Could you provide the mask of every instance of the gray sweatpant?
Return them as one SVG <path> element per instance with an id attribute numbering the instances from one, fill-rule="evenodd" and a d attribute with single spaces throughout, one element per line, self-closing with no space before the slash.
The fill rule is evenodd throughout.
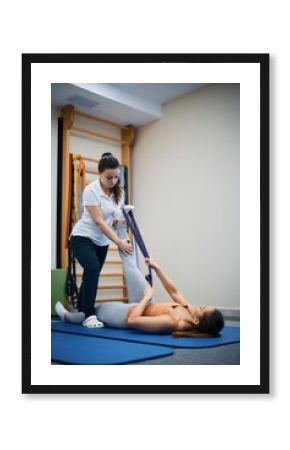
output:
<path id="1" fill-rule="evenodd" d="M 148 284 L 144 276 L 137 265 L 135 255 L 126 255 L 119 251 L 119 255 L 123 262 L 123 266 L 128 290 L 128 304 L 117 302 L 103 302 L 96 306 L 96 314 L 99 320 L 103 322 L 106 325 L 113 328 L 127 328 L 127 324 L 125 320 L 128 310 L 132 304 L 136 304 L 141 301 L 144 295 L 144 290 L 147 284 Z M 124 239 L 128 239 L 127 228 L 126 224 L 117 225 L 116 232 L 119 238 Z"/>

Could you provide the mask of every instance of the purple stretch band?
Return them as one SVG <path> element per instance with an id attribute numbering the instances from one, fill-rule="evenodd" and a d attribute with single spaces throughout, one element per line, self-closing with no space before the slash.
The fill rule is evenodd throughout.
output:
<path id="1" fill-rule="evenodd" d="M 123 209 L 123 214 L 126 219 L 128 225 L 131 230 L 136 241 L 145 259 L 146 258 L 150 258 L 150 256 L 143 240 L 139 229 L 133 214 L 132 209 L 128 212 Z M 150 266 L 148 266 L 148 275 L 145 276 L 145 278 L 152 287 L 153 284 L 152 271 Z"/>

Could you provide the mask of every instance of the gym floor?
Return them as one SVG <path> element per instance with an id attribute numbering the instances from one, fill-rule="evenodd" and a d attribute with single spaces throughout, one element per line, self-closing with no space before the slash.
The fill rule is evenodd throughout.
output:
<path id="1" fill-rule="evenodd" d="M 183 349 L 175 348 L 172 355 L 159 358 L 132 363 L 134 365 L 240 365 L 240 343 L 236 344 L 230 344 L 217 347 L 198 349 Z M 240 324 L 238 319 L 233 318 L 225 321 L 227 326 L 239 326 Z"/>

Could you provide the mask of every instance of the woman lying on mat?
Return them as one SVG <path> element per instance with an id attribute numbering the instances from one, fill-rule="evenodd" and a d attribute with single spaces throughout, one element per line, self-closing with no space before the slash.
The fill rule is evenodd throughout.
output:
<path id="1" fill-rule="evenodd" d="M 193 306 L 184 298 L 175 285 L 167 276 L 156 262 L 148 258 L 144 261 L 153 269 L 171 298 L 171 302 L 155 303 L 153 300 L 154 290 L 147 282 L 137 265 L 134 255 L 125 255 L 120 251 L 120 257 L 122 257 L 128 292 L 128 303 L 114 302 L 104 302 L 96 306 L 96 313 L 99 320 L 103 322 L 106 326 L 114 328 L 130 328 L 150 333 L 162 333 L 166 334 L 171 333 L 175 337 L 183 336 L 198 337 L 218 336 L 224 325 L 224 319 L 220 311 L 212 307 L 206 306 Z M 83 319 L 83 313 L 71 313 L 65 310 L 62 305 L 58 302 L 56 309 L 61 319 L 69 322 L 78 323 L 82 323 Z M 120 238 L 124 239 L 128 238 L 126 225 L 119 222 L 116 226 L 117 233 Z"/>
<path id="2" fill-rule="evenodd" d="M 152 259 L 146 258 L 145 262 L 150 265 L 157 275 L 161 282 L 173 301 L 160 303 L 149 303 L 155 291 L 148 285 L 144 291 L 144 296 L 138 305 L 130 307 L 126 319 L 128 323 L 128 327 L 154 333 L 173 333 L 174 336 L 217 336 L 224 326 L 224 320 L 220 311 L 212 307 L 202 305 L 194 306 L 189 303 L 178 290 L 174 283 L 170 280 L 160 267 Z"/>

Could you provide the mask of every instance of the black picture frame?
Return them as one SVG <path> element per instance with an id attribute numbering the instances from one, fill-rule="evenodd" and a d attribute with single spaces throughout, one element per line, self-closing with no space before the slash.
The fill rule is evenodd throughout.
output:
<path id="1" fill-rule="evenodd" d="M 181 54 L 22 54 L 22 61 L 22 393 L 89 394 L 204 394 L 269 394 L 269 66 L 270 54 L 232 54 Z M 244 63 L 249 64 L 254 63 L 260 65 L 260 214 L 260 383 L 256 385 L 121 385 L 33 385 L 31 381 L 31 66 L 35 63 L 78 63 L 113 63 L 121 64 L 132 63 L 187 63 L 191 64 L 202 63 L 210 65 L 218 63 Z"/>

